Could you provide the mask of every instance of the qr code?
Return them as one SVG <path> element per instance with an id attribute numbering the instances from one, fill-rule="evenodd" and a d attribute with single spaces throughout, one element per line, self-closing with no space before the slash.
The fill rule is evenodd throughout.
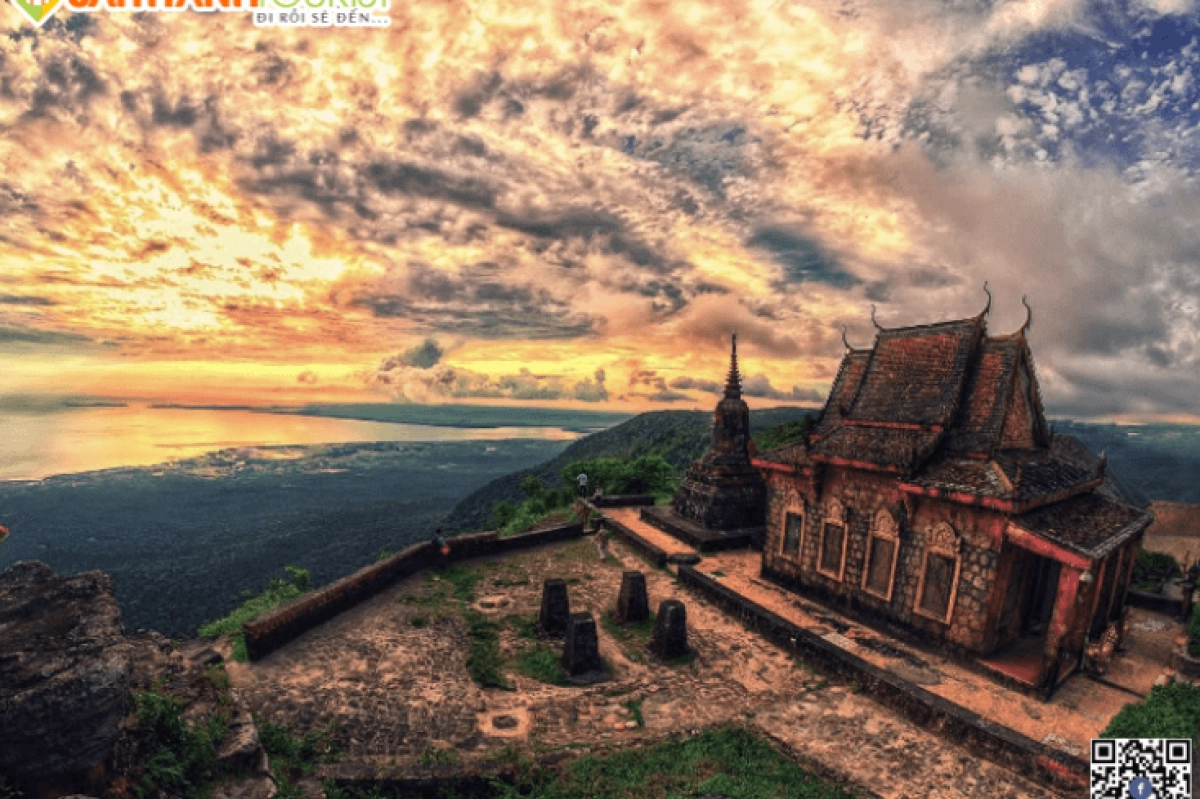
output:
<path id="1" fill-rule="evenodd" d="M 1091 741 L 1091 799 L 1192 799 L 1192 741 L 1188 739 L 1096 739 Z"/>

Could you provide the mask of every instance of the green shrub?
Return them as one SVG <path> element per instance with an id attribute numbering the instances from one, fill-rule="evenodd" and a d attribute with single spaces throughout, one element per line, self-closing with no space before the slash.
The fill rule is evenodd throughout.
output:
<path id="1" fill-rule="evenodd" d="M 310 572 L 306 569 L 287 565 L 285 569 L 291 580 L 276 578 L 272 579 L 266 590 L 256 596 L 249 598 L 227 616 L 201 625 L 197 631 L 201 637 L 229 636 L 234 643 L 233 660 L 241 662 L 248 660 L 243 631 L 243 624 L 261 615 L 302 595 L 310 588 Z"/>
<path id="2" fill-rule="evenodd" d="M 135 796 L 142 797 L 164 794 L 186 797 L 202 797 L 223 774 L 215 762 L 216 747 L 225 736 L 228 726 L 226 717 L 218 716 L 196 729 L 189 726 L 181 714 L 188 704 L 184 700 L 155 692 L 145 692 L 135 695 L 135 712 L 137 723 L 137 735 L 144 768 L 134 789 Z"/>
<path id="3" fill-rule="evenodd" d="M 312 730 L 300 737 L 295 736 L 287 727 L 273 723 L 264 723 L 256 718 L 261 742 L 270 757 L 271 765 L 276 777 L 278 790 L 277 799 L 302 799 L 303 795 L 296 781 L 302 776 L 311 775 L 317 765 L 336 762 L 339 754 L 332 740 L 336 724 L 333 720 L 323 728 Z"/>
<path id="4" fill-rule="evenodd" d="M 1159 584 L 1180 574 L 1180 568 L 1173 556 L 1165 553 L 1151 552 L 1140 550 L 1133 568 L 1132 579 L 1133 587 L 1138 590 L 1151 590 Z"/>
<path id="5" fill-rule="evenodd" d="M 1154 687 L 1147 698 L 1139 702 L 1126 705 L 1113 719 L 1100 736 L 1104 738 L 1195 738 L 1200 727 L 1200 687 L 1185 683 L 1173 683 Z"/>
<path id="6" fill-rule="evenodd" d="M 539 479 L 534 475 L 530 475 L 523 480 L 520 485 L 520 489 L 525 495 L 531 499 L 537 498 L 541 496 L 545 490 L 545 488 Z"/>
<path id="7" fill-rule="evenodd" d="M 492 519 L 493 524 L 497 529 L 505 527 L 513 518 L 517 511 L 516 506 L 510 501 L 506 500 L 502 500 L 493 508 Z"/>
<path id="8" fill-rule="evenodd" d="M 579 473 L 588 474 L 588 488 L 600 487 L 608 495 L 671 493 L 677 488 L 679 473 L 661 455 L 648 455 L 634 459 L 611 457 L 602 457 L 590 460 L 572 462 L 561 470 L 561 476 L 568 485 L 573 484 Z"/>

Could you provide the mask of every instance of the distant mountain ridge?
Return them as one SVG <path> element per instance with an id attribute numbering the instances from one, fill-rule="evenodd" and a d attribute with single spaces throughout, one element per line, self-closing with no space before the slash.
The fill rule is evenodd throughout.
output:
<path id="1" fill-rule="evenodd" d="M 558 456 L 542 464 L 495 480 L 462 499 L 447 516 L 444 526 L 449 531 L 484 529 L 490 524 L 492 509 L 502 500 L 519 502 L 524 498 L 519 484 L 531 474 L 549 488 L 562 485 L 560 470 L 570 462 L 603 457 L 634 458 L 647 455 L 660 455 L 677 469 L 683 470 L 707 450 L 711 435 L 712 413 L 703 411 L 676 411 L 644 413 L 606 430 L 591 434 L 573 443 Z M 752 435 L 758 435 L 787 422 L 801 419 L 817 411 L 795 406 L 750 411 Z"/>
<path id="2" fill-rule="evenodd" d="M 490 526 L 492 509 L 503 499 L 519 503 L 524 497 L 519 487 L 522 480 L 533 474 L 549 487 L 561 486 L 560 469 L 571 462 L 607 456 L 632 458 L 653 454 L 661 455 L 677 469 L 684 469 L 707 450 L 711 428 L 711 413 L 699 411 L 660 411 L 642 414 L 616 426 L 580 439 L 549 462 L 492 481 L 459 501 L 444 521 L 446 531 L 479 530 Z M 1052 427 L 1059 433 L 1074 436 L 1095 453 L 1106 452 L 1112 470 L 1134 497 L 1158 501 L 1200 503 L 1200 426 L 1160 424 L 1136 426 L 1053 420 Z M 792 407 L 751 411 L 751 433 L 757 438 L 773 428 L 817 411 Z"/>

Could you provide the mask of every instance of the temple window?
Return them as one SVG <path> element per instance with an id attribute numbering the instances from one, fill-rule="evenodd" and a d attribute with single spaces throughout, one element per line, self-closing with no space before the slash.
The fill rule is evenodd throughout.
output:
<path id="1" fill-rule="evenodd" d="M 919 584 L 915 609 L 918 613 L 941 622 L 949 623 L 953 610 L 961 562 L 959 537 L 948 524 L 940 523 L 927 534 L 923 566 Z"/>
<path id="2" fill-rule="evenodd" d="M 818 554 L 817 571 L 831 578 L 839 581 L 843 580 L 846 556 L 846 512 L 844 506 L 835 499 L 826 509 L 821 532 L 821 540 Z"/>
<path id="3" fill-rule="evenodd" d="M 869 593 L 888 601 L 892 599 L 899 547 L 899 527 L 893 515 L 885 509 L 880 509 L 876 514 L 868 542 L 867 565 L 864 570 L 862 587 Z"/>
<path id="4" fill-rule="evenodd" d="M 787 512 L 785 518 L 784 535 L 782 549 L 783 555 L 798 556 L 800 551 L 800 543 L 804 520 L 803 514 L 796 512 Z"/>

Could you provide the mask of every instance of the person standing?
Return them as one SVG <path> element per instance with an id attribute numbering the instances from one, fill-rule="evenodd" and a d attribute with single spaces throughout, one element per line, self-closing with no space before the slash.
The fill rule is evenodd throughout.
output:
<path id="1" fill-rule="evenodd" d="M 586 497 L 586 493 L 588 478 L 585 473 L 580 473 L 576 478 L 579 488 L 579 494 L 581 498 Z"/>

